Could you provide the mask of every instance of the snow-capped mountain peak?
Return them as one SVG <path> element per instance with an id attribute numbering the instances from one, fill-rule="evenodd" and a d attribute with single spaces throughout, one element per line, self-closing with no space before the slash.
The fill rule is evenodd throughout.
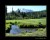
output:
<path id="1" fill-rule="evenodd" d="M 26 9 L 20 9 L 20 12 L 34 12 L 32 10 Z M 18 10 L 17 9 L 17 11 L 18 11 Z"/>

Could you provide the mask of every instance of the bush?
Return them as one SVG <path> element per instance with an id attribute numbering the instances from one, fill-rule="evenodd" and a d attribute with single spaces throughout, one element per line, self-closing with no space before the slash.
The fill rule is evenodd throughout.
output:
<path id="1" fill-rule="evenodd" d="M 34 28 L 34 25 L 20 25 L 20 28 Z"/>

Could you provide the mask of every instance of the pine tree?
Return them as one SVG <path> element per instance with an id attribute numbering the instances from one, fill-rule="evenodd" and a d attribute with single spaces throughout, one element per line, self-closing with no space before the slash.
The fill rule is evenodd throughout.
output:
<path id="1" fill-rule="evenodd" d="M 18 8 L 18 13 L 20 13 L 20 10 Z"/>

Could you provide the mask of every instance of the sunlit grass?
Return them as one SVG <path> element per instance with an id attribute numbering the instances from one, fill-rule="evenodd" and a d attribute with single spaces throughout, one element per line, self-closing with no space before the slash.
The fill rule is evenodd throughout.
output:
<path id="1" fill-rule="evenodd" d="M 5 22 L 9 24 L 5 24 L 6 28 L 9 27 L 11 21 L 13 23 L 17 22 L 18 27 L 19 26 L 24 24 L 25 25 L 34 25 L 35 26 L 39 24 L 40 21 L 42 23 L 40 24 L 46 25 L 46 18 L 41 18 L 43 19 L 29 19 L 17 20 L 6 20 Z"/>

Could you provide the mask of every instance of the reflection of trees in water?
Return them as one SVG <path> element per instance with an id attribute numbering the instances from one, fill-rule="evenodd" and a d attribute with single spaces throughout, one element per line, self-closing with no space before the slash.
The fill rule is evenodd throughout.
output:
<path id="1" fill-rule="evenodd" d="M 21 31 L 26 32 L 26 33 L 28 32 L 32 33 L 30 32 L 34 32 L 38 30 L 36 29 L 31 29 L 27 28 L 27 29 L 22 28 Z"/>

